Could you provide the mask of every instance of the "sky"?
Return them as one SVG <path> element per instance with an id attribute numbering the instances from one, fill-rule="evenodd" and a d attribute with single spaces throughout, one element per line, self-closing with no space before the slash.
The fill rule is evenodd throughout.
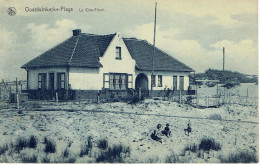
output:
<path id="1" fill-rule="evenodd" d="M 71 36 L 73 29 L 81 29 L 83 33 L 104 34 L 111 34 L 119 31 L 123 37 L 135 37 L 139 39 L 144 39 L 152 44 L 154 31 L 155 0 L 76 0 L 72 1 L 66 0 L 0 0 L 0 79 L 13 80 L 17 77 L 22 80 L 26 80 L 26 70 L 19 68 L 25 63 L 43 53 Z M 198 73 L 203 72 L 209 68 L 222 70 L 223 64 L 223 47 L 225 47 L 225 70 L 236 71 L 247 74 L 258 74 L 258 4 L 257 0 L 157 0 L 157 9 L 156 46 L 192 68 Z M 37 7 L 58 8 L 64 8 L 67 10 L 48 12 L 33 12 L 32 9 Z M 16 15 L 10 16 L 7 12 L 10 7 L 16 8 Z"/>

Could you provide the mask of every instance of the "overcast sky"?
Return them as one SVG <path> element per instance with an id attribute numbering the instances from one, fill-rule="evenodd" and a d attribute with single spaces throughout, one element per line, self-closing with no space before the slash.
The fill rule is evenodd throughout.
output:
<path id="1" fill-rule="evenodd" d="M 0 0 L 0 79 L 14 80 L 16 76 L 20 79 L 26 79 L 26 72 L 20 68 L 22 65 L 71 36 L 73 29 L 80 28 L 84 33 L 105 34 L 109 34 L 119 32 L 126 37 L 135 37 L 153 42 L 154 10 L 155 0 L 149 0 L 138 1 L 134 0 L 81 0 L 65 1 L 57 0 L 53 1 L 47 0 Z M 171 0 L 165 1 L 157 0 L 157 13 L 156 46 L 196 70 L 196 72 L 204 72 L 207 68 L 222 69 L 222 48 L 225 47 L 226 61 L 225 69 L 229 70 L 236 71 L 248 74 L 257 74 L 258 72 L 257 13 L 257 0 Z M 74 9 L 70 12 L 66 11 L 42 12 L 26 12 L 26 9 L 38 7 L 59 8 L 62 6 Z M 9 16 L 6 10 L 10 7 L 15 7 L 17 11 L 16 16 Z M 100 11 L 89 12 L 88 10 L 98 8 Z M 79 12 L 82 8 L 83 12 Z"/>

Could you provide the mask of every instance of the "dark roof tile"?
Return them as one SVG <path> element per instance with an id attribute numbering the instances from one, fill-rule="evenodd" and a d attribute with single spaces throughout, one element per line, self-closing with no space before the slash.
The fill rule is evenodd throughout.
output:
<path id="1" fill-rule="evenodd" d="M 152 59 L 154 52 L 153 45 L 149 44 L 148 42 L 144 40 L 140 40 L 133 38 L 124 38 L 124 41 L 133 59 L 135 59 L 137 68 L 141 70 L 152 70 L 152 63 L 153 59 Z M 194 71 L 194 70 L 168 54 L 157 48 L 155 48 L 154 65 L 154 70 L 161 71 L 185 71 L 190 72 Z"/>
<path id="2" fill-rule="evenodd" d="M 114 38 L 115 34 L 105 35 L 96 35 L 83 33 L 77 36 L 73 36 L 37 57 L 22 66 L 22 68 L 35 68 L 40 67 L 63 66 L 88 67 L 102 67 L 102 65 L 99 61 L 99 57 L 102 57 L 113 38 Z M 143 70 L 152 70 L 152 66 L 153 46 L 146 41 L 133 38 L 123 38 L 124 41 L 133 59 L 135 59 L 137 68 Z M 154 70 L 169 71 L 186 71 L 190 72 L 194 70 L 192 69 L 176 59 L 164 52 L 157 48 L 156 48 L 154 60 Z"/>

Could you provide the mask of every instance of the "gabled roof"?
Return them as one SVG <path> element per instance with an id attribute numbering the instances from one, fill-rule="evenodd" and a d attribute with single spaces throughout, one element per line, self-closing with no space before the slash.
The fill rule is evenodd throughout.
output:
<path id="1" fill-rule="evenodd" d="M 125 38 L 123 39 L 127 47 L 127 48 L 131 55 L 134 60 L 135 58 L 136 63 L 136 67 L 141 70 L 152 70 L 152 64 L 154 51 L 153 46 L 146 41 L 144 40 L 139 40 L 135 38 Z M 154 64 L 154 70 L 159 71 L 182 71 L 193 72 L 194 70 L 178 60 L 159 49 L 155 47 Z"/>
<path id="2" fill-rule="evenodd" d="M 98 68 L 103 66 L 99 61 L 99 57 L 103 56 L 110 43 L 116 34 L 102 35 L 89 34 L 85 33 L 80 33 L 79 35 L 73 36 L 37 57 L 27 63 L 20 68 L 26 69 L 30 68 L 51 67 L 58 67 L 63 66 L 67 67 L 71 66 L 78 67 L 91 67 Z M 141 70 L 152 70 L 152 66 L 153 46 L 144 40 L 139 40 L 135 38 L 122 38 L 129 52 L 132 57 L 136 62 L 136 67 Z M 155 49 L 154 66 L 154 71 L 183 71 L 190 72 L 194 71 L 194 70 L 166 53 L 157 48 Z"/>
<path id="3" fill-rule="evenodd" d="M 89 67 L 102 67 L 102 65 L 99 61 L 99 57 L 102 57 L 108 46 L 115 35 L 116 34 L 103 35 L 99 35 L 87 34 L 83 33 L 77 36 L 73 36 L 37 57 L 25 64 L 21 68 L 27 68 L 50 67 L 68 66 Z"/>

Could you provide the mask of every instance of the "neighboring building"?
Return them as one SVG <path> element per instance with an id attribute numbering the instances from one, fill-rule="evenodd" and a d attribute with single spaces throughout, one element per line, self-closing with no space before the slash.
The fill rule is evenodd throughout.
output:
<path id="1" fill-rule="evenodd" d="M 134 89 L 151 90 L 152 58 L 154 51 L 153 46 L 144 40 L 139 40 L 135 38 L 124 38 L 118 33 L 106 35 L 100 35 L 81 33 L 80 28 L 73 31 L 73 36 L 53 48 L 49 50 L 22 66 L 27 72 L 27 82 L 29 97 L 41 99 L 52 99 L 56 91 L 60 92 L 60 95 L 71 93 L 66 98 L 74 99 L 95 98 L 100 91 L 125 92 L 130 88 Z M 156 47 L 154 59 L 154 72 L 153 91 L 161 91 L 167 88 L 178 90 L 187 90 L 189 85 L 189 73 L 195 71 L 184 64 Z"/>

